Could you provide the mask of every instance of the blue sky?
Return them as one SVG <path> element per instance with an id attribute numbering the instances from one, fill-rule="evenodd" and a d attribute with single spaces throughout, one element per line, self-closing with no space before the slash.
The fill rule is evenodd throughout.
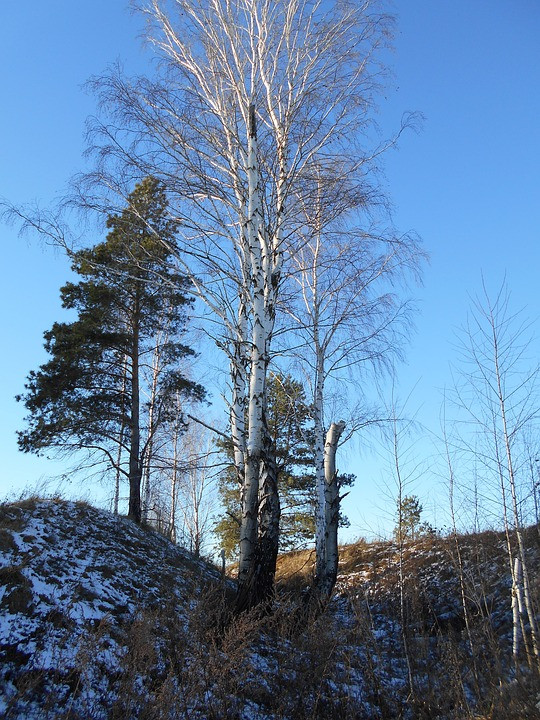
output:
<path id="1" fill-rule="evenodd" d="M 427 427 L 437 430 L 441 389 L 449 383 L 455 330 L 465 321 L 470 297 L 479 291 L 482 272 L 489 287 L 498 287 L 506 274 L 516 308 L 524 307 L 533 320 L 539 315 L 540 220 L 540 6 L 536 0 L 405 0 L 393 3 L 397 18 L 395 49 L 388 57 L 395 78 L 384 94 L 377 119 L 384 133 L 391 134 L 405 111 L 420 111 L 426 118 L 420 134 L 407 133 L 385 160 L 388 191 L 395 206 L 395 222 L 400 229 L 417 231 L 432 259 L 418 291 L 417 329 L 407 353 L 407 362 L 400 370 L 398 392 L 403 399 L 412 391 L 408 406 Z M 0 115 L 0 195 L 18 203 L 36 200 L 45 205 L 61 194 L 71 175 L 84 168 L 84 120 L 95 111 L 95 100 L 81 88 L 86 80 L 120 58 L 129 70 L 143 69 L 147 61 L 139 40 L 140 20 L 129 13 L 122 0 L 85 3 L 51 0 L 47 3 L 23 0 L 0 5 L 0 73 L 3 111 Z M 60 317 L 58 290 L 69 276 L 67 260 L 35 240 L 18 239 L 16 230 L 0 224 L 0 239 L 4 261 L 1 307 L 4 346 L 0 358 L 0 449 L 2 460 L 0 496 L 60 470 L 50 461 L 20 455 L 16 449 L 15 430 L 21 426 L 23 411 L 12 399 L 23 387 L 26 375 L 45 360 L 41 333 Z M 352 525 L 350 535 L 382 531 L 389 527 L 392 503 L 386 499 L 384 463 L 378 458 L 360 454 L 356 445 L 343 454 L 342 469 L 358 474 L 358 484 L 345 503 Z M 414 485 L 434 523 L 439 521 L 434 509 L 444 493 L 436 477 L 426 473 Z M 419 455 L 431 452 L 425 435 L 415 440 Z"/>

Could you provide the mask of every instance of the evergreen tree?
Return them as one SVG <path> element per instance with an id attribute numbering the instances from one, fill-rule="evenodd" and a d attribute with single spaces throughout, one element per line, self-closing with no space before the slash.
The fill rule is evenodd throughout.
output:
<path id="1" fill-rule="evenodd" d="M 167 217 L 167 200 L 162 184 L 151 176 L 141 182 L 128 197 L 127 207 L 118 215 L 111 215 L 107 222 L 109 232 L 104 242 L 74 254 L 72 268 L 82 278 L 78 283 L 69 282 L 61 288 L 62 307 L 76 311 L 78 317 L 72 322 L 56 323 L 45 335 L 45 348 L 52 358 L 29 376 L 25 393 L 17 397 L 28 408 L 27 428 L 17 434 L 22 451 L 40 453 L 49 448 L 68 453 L 83 449 L 100 454 L 110 468 L 127 477 L 129 484 L 129 516 L 138 523 L 141 519 L 141 478 L 150 450 L 152 437 L 160 423 L 169 418 L 176 394 L 197 399 L 204 397 L 203 388 L 185 378 L 177 367 L 180 359 L 194 354 L 194 350 L 179 341 L 187 320 L 185 312 L 190 303 L 185 294 L 186 279 L 173 271 L 167 263 L 174 249 L 177 225 Z M 142 394 L 157 342 L 160 342 L 160 370 L 157 384 L 151 394 L 153 426 L 142 435 L 144 409 Z"/>
<path id="2" fill-rule="evenodd" d="M 400 543 L 406 540 L 415 540 L 421 536 L 433 531 L 429 524 L 421 521 L 421 515 L 424 509 L 416 495 L 404 496 L 397 505 L 397 510 L 396 525 L 394 529 L 394 535 L 396 542 Z"/>
<path id="3" fill-rule="evenodd" d="M 314 471 L 312 411 L 307 403 L 303 385 L 288 375 L 270 374 L 267 389 L 267 423 L 276 458 L 278 473 L 278 488 L 281 505 L 280 530 L 280 549 L 284 551 L 300 547 L 313 540 L 315 530 L 314 507 L 315 480 Z M 219 496 L 225 512 L 214 528 L 228 559 L 236 557 L 238 550 L 241 510 L 239 485 L 236 478 L 236 470 L 232 462 L 232 446 L 223 447 L 232 464 L 219 477 Z M 354 476 L 344 475 L 340 477 L 340 486 L 353 484 Z M 343 516 L 339 524 L 345 525 L 349 522 Z"/>

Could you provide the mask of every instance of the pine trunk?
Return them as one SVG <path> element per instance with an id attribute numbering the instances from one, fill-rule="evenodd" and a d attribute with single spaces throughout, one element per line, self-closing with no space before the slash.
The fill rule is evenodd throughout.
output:
<path id="1" fill-rule="evenodd" d="M 136 306 L 134 314 L 133 331 L 133 338 L 131 359 L 131 432 L 129 454 L 129 496 L 128 517 L 139 525 L 141 521 L 141 491 L 142 469 L 140 461 L 140 399 L 139 376 L 139 338 L 138 315 L 138 306 Z"/>

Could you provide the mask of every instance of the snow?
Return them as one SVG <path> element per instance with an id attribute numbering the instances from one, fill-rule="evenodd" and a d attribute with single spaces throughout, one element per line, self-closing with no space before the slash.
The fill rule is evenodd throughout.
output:
<path id="1" fill-rule="evenodd" d="M 296 718 L 295 691 L 307 683 L 313 693 L 302 698 L 302 713 L 317 712 L 318 702 L 341 701 L 367 718 L 379 716 L 378 697 L 382 693 L 397 713 L 409 694 L 398 609 L 398 552 L 391 543 L 372 544 L 368 556 L 343 553 L 334 600 L 312 634 L 296 638 L 260 633 L 246 645 L 235 634 L 223 636 L 223 648 L 210 642 L 205 623 L 212 623 L 212 606 L 200 606 L 204 585 L 223 583 L 218 571 L 154 533 L 137 528 L 127 521 L 76 503 L 34 501 L 0 508 L 0 526 L 10 533 L 0 547 L 0 568 L 3 580 L 0 591 L 0 716 L 15 720 L 33 720 L 43 716 L 40 706 L 44 696 L 20 696 L 20 679 L 42 677 L 42 690 L 60 705 L 70 704 L 73 717 L 107 718 L 111 707 L 118 701 L 119 682 L 130 681 L 131 710 L 125 709 L 125 717 L 136 716 L 138 706 L 150 701 L 156 677 L 184 703 L 187 717 L 204 720 L 208 708 L 220 708 L 224 702 L 234 717 L 254 720 Z M 461 617 L 460 595 L 449 543 L 439 542 L 407 548 L 406 582 L 420 606 L 422 620 L 408 627 L 419 687 L 444 646 L 446 629 Z M 462 549 L 468 581 L 483 580 L 493 629 L 497 633 L 503 662 L 511 645 L 510 585 L 504 550 L 494 541 L 485 547 L 481 561 L 468 562 L 478 550 L 465 544 Z M 528 548 L 532 568 L 539 568 L 540 549 L 537 545 Z M 279 702 L 279 715 L 273 715 L 266 707 L 270 701 Z M 275 608 L 285 619 L 289 611 L 286 600 Z M 182 669 L 179 675 L 169 676 L 172 660 Z M 464 683 L 466 701 L 474 702 L 472 689 Z"/>

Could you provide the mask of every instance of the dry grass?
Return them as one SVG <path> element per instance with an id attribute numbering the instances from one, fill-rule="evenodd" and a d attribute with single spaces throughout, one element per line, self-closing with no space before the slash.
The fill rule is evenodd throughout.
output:
<path id="1" fill-rule="evenodd" d="M 328 612 L 319 618 L 307 617 L 301 593 L 310 583 L 314 559 L 312 550 L 289 553 L 278 558 L 278 590 L 272 615 L 255 612 L 233 616 L 233 587 L 196 560 L 180 553 L 153 532 L 137 529 L 125 521 L 111 520 L 89 507 L 51 503 L 51 521 L 33 535 L 23 521 L 34 513 L 46 518 L 47 506 L 33 498 L 20 504 L 0 507 L 0 548 L 9 561 L 0 572 L 0 582 L 7 588 L 1 600 L 2 611 L 32 617 L 32 595 L 26 569 L 52 574 L 65 570 L 66 556 L 59 555 L 66 542 L 75 554 L 74 533 L 84 546 L 84 568 L 63 604 L 51 608 L 32 632 L 36 648 L 55 647 L 48 664 L 38 667 L 21 645 L 6 643 L 0 647 L 5 662 L 20 669 L 11 676 L 11 699 L 4 716 L 9 720 L 37 717 L 47 720 L 212 720 L 249 718 L 253 720 L 326 720 L 332 718 L 376 720 L 466 720 L 528 720 L 539 716 L 540 684 L 523 657 L 518 674 L 514 672 L 510 658 L 509 591 L 504 539 L 497 533 L 458 537 L 466 571 L 467 605 L 471 622 L 471 638 L 466 637 L 459 589 L 455 540 L 432 537 L 405 546 L 403 554 L 405 627 L 401 627 L 398 562 L 400 552 L 392 543 L 360 541 L 342 548 L 337 597 Z M 119 603 L 100 619 L 82 625 L 68 613 L 70 602 L 100 608 L 107 592 L 125 594 L 127 582 L 137 610 Z M 536 607 L 540 607 L 538 531 L 527 531 Z M 50 542 L 55 544 L 46 565 L 32 553 L 32 542 Z M 28 549 L 19 558 L 13 533 L 26 540 Z M 404 647 L 408 646 L 410 674 L 405 661 Z"/>

